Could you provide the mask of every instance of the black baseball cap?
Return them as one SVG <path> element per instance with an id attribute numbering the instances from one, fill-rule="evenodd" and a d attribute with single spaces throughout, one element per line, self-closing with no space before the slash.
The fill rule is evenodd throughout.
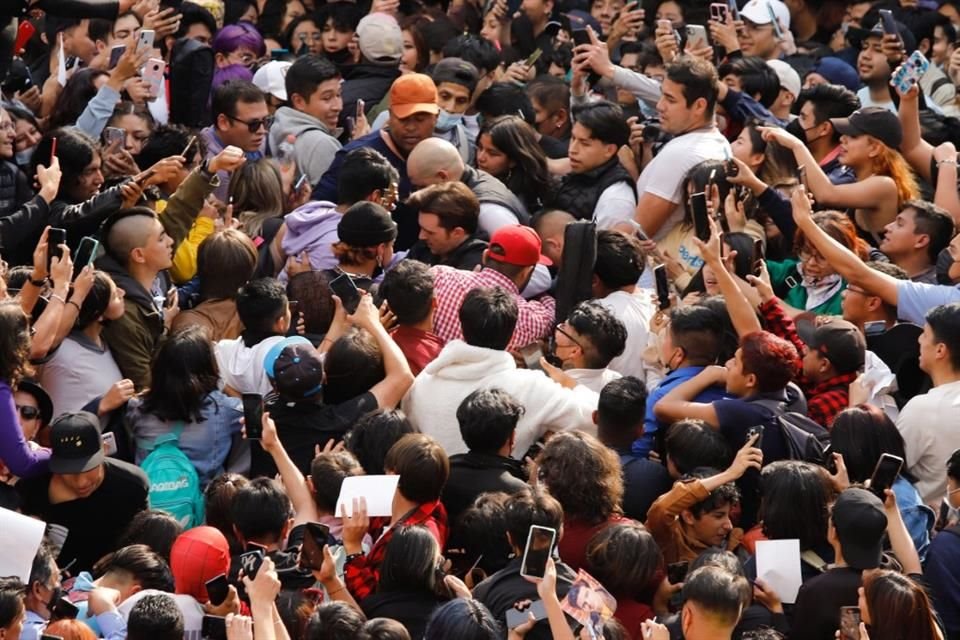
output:
<path id="1" fill-rule="evenodd" d="M 853 324 L 844 320 L 829 320 L 817 326 L 812 322 L 797 322 L 797 332 L 807 346 L 830 360 L 837 372 L 841 374 L 859 371 L 864 366 L 866 346 L 864 334 Z"/>
<path id="2" fill-rule="evenodd" d="M 64 413 L 58 416 L 51 426 L 51 456 L 49 462 L 50 472 L 57 474 L 77 474 L 89 471 L 103 464 L 105 458 L 100 430 L 99 420 L 91 413 L 82 411 L 73 413 Z"/>
<path id="3" fill-rule="evenodd" d="M 53 404 L 49 395 L 41 385 L 31 379 L 23 379 L 18 382 L 16 390 L 26 393 L 32 396 L 37 403 L 40 414 L 40 420 L 43 425 L 49 425 L 53 415 Z"/>
<path id="4" fill-rule="evenodd" d="M 888 522 L 883 503 L 877 496 L 870 491 L 860 488 L 848 488 L 841 493 L 833 505 L 831 516 L 841 547 L 843 557 L 847 565 L 855 569 L 865 570 L 879 567 L 881 563 L 885 533 Z"/>
<path id="5" fill-rule="evenodd" d="M 373 247 L 382 243 L 391 242 L 396 239 L 398 231 L 397 225 L 388 211 L 379 205 L 368 201 L 364 201 L 352 205 L 343 215 L 337 227 L 339 240 L 351 246 L 358 247 Z"/>
<path id="6" fill-rule="evenodd" d="M 434 81 L 438 88 L 444 82 L 456 84 L 466 87 L 472 95 L 479 80 L 479 72 L 475 65 L 467 61 L 457 57 L 451 57 L 449 58 L 444 58 L 436 64 L 431 74 Z"/>
<path id="7" fill-rule="evenodd" d="M 292 400 L 301 400 L 314 396 L 322 390 L 323 370 L 321 357 L 310 341 L 300 336 L 293 336 L 280 341 L 269 350 L 264 361 L 264 370 L 273 382 L 278 394 L 284 398 Z"/>
<path id="8" fill-rule="evenodd" d="M 848 118 L 831 118 L 830 122 L 836 131 L 842 135 L 858 136 L 866 134 L 874 137 L 893 149 L 899 149 L 903 137 L 901 124 L 896 114 L 882 107 L 867 107 L 854 111 Z"/>
<path id="9" fill-rule="evenodd" d="M 847 40 L 854 49 L 859 50 L 862 48 L 864 39 L 874 37 L 878 37 L 882 38 L 885 34 L 882 20 L 878 20 L 871 29 L 852 26 L 848 28 L 846 35 Z M 918 48 L 917 47 L 916 37 L 905 24 L 899 21 L 895 21 L 898 33 L 903 45 L 904 53 L 909 54 Z M 869 11 L 865 19 L 869 19 L 870 14 Z"/>

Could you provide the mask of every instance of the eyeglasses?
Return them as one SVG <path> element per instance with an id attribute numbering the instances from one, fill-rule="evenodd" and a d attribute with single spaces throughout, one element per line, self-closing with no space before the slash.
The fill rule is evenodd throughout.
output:
<path id="1" fill-rule="evenodd" d="M 228 119 L 238 122 L 247 126 L 249 133 L 253 134 L 258 132 L 261 128 L 261 127 L 268 131 L 272 125 L 274 120 L 274 116 L 268 116 L 265 118 L 246 121 L 227 114 Z"/>
<path id="2" fill-rule="evenodd" d="M 851 293 L 856 293 L 864 296 L 869 295 L 866 290 L 861 289 L 855 286 L 847 285 L 846 290 Z"/>
<path id="3" fill-rule="evenodd" d="M 581 343 L 575 338 L 567 331 L 563 327 L 563 323 L 555 325 L 555 331 L 560 334 L 564 336 L 582 350 L 584 349 Z"/>
<path id="4" fill-rule="evenodd" d="M 823 255 L 818 252 L 812 252 L 805 250 L 801 250 L 798 255 L 800 262 L 805 262 L 810 261 L 820 263 L 825 263 L 826 259 Z"/>
<path id="5" fill-rule="evenodd" d="M 21 418 L 25 420 L 34 420 L 40 417 L 40 412 L 39 408 L 31 406 L 24 406 L 16 405 L 16 409 L 17 409 L 19 413 Z"/>

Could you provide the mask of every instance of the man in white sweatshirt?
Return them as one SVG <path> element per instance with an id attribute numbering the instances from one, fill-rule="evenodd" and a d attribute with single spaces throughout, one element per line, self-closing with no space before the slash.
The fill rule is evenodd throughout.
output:
<path id="1" fill-rule="evenodd" d="M 524 407 L 524 413 L 518 421 L 512 456 L 519 460 L 534 442 L 547 431 L 583 430 L 595 434 L 597 430 L 591 418 L 598 405 L 598 393 L 580 385 L 567 389 L 538 371 L 517 368 L 514 358 L 505 350 L 512 337 L 518 314 L 516 301 L 508 292 L 495 288 L 478 288 L 469 292 L 462 303 L 459 314 L 465 341 L 453 340 L 446 345 L 438 356 L 417 377 L 402 403 L 402 408 L 415 426 L 438 441 L 449 455 L 466 453 L 468 449 L 461 436 L 456 415 L 457 409 L 464 398 L 476 389 L 496 387 L 506 390 Z"/>

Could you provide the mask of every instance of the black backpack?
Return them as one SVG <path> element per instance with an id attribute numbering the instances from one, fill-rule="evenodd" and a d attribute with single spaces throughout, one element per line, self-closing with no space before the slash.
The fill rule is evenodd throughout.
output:
<path id="1" fill-rule="evenodd" d="M 788 459 L 804 461 L 820 465 L 825 464 L 825 450 L 830 441 L 829 431 L 803 414 L 786 410 L 783 402 L 770 399 L 759 399 L 752 401 L 775 412 L 773 419 L 776 426 L 781 429 L 788 452 Z"/>
<path id="2" fill-rule="evenodd" d="M 210 97 L 214 71 L 214 54 L 211 48 L 191 38 L 180 38 L 174 45 L 171 57 L 170 72 L 170 122 L 193 128 L 202 128 L 211 124 Z"/>
<path id="3" fill-rule="evenodd" d="M 556 322 L 563 322 L 578 303 L 592 298 L 592 280 L 596 257 L 596 241 L 597 233 L 596 224 L 591 221 L 577 221 L 567 225 L 564 234 L 564 246 L 561 265 L 558 273 L 556 290 Z"/>

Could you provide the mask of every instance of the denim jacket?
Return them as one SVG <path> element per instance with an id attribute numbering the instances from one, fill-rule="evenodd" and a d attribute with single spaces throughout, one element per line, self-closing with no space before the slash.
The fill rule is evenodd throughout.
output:
<path id="1" fill-rule="evenodd" d="M 201 413 L 202 421 L 185 423 L 180 439 L 180 447 L 196 468 L 200 482 L 204 486 L 224 470 L 224 464 L 230 453 L 234 435 L 239 433 L 241 428 L 240 419 L 243 415 L 241 400 L 227 396 L 216 389 L 204 398 Z M 154 441 L 158 436 L 168 433 L 175 425 L 143 411 L 141 398 L 135 398 L 128 404 L 127 419 L 136 440 L 136 463 L 140 465 L 150 452 Z"/>
<path id="2" fill-rule="evenodd" d="M 901 516 L 921 559 L 924 560 L 930 543 L 930 533 L 936 521 L 936 515 L 932 509 L 924 503 L 920 495 L 914 485 L 901 475 L 897 477 L 892 487 Z"/>

